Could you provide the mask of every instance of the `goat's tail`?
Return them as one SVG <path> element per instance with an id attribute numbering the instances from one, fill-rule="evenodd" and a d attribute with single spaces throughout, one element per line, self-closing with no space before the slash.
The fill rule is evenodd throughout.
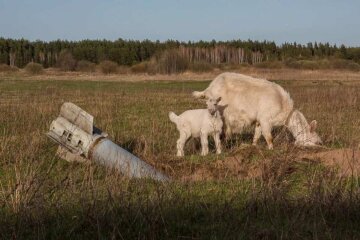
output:
<path id="1" fill-rule="evenodd" d="M 169 117 L 170 121 L 175 122 L 173 123 L 177 124 L 179 117 L 180 116 L 178 116 L 173 112 L 169 112 Z"/>
<path id="2" fill-rule="evenodd" d="M 196 98 L 205 98 L 205 91 L 195 91 L 191 93 L 193 94 L 192 95 Z"/>

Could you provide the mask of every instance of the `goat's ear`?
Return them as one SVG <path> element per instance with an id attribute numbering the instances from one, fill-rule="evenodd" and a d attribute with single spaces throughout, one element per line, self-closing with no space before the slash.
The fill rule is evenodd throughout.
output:
<path id="1" fill-rule="evenodd" d="M 221 101 L 222 98 L 220 97 L 216 99 L 216 101 L 217 103 Z"/>
<path id="2" fill-rule="evenodd" d="M 314 120 L 310 123 L 310 132 L 314 132 L 316 130 L 317 126 L 317 122 L 318 121 Z"/>

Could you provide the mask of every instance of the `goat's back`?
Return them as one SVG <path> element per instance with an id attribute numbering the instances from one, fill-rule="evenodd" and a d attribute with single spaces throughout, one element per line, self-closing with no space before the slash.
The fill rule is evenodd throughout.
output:
<path id="1" fill-rule="evenodd" d="M 288 113 L 290 113 L 293 108 L 293 102 L 288 93 L 278 84 L 262 79 L 255 78 L 246 75 L 234 73 L 223 73 L 218 76 L 210 83 L 209 87 L 202 92 L 203 95 L 210 98 L 214 98 L 221 97 L 222 99 L 219 104 L 226 107 L 224 111 L 224 117 L 229 125 L 236 124 L 234 121 L 241 119 L 248 123 L 268 119 L 272 125 L 281 125 L 286 120 Z"/>

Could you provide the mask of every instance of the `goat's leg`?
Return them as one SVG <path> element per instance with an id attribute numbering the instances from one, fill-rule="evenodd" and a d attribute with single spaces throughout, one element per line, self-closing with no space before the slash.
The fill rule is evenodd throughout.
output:
<path id="1" fill-rule="evenodd" d="M 189 138 L 185 132 L 180 132 L 180 136 L 178 140 L 177 141 L 177 156 L 180 157 L 184 156 L 184 146 L 186 142 L 187 139 Z"/>
<path id="2" fill-rule="evenodd" d="M 203 156 L 207 155 L 209 150 L 208 149 L 208 134 L 203 132 L 201 132 L 200 135 L 201 141 L 201 145 L 202 149 L 201 154 Z"/>
<path id="3" fill-rule="evenodd" d="M 216 152 L 217 154 L 221 154 L 221 147 L 220 134 L 219 132 L 215 132 L 213 138 L 214 136 L 214 139 L 216 147 Z"/>
<path id="4" fill-rule="evenodd" d="M 258 141 L 261 136 L 262 132 L 261 130 L 261 126 L 259 122 L 256 122 L 255 129 L 254 137 L 253 139 L 253 143 L 251 143 L 255 146 L 256 146 Z"/>
<path id="5" fill-rule="evenodd" d="M 231 131 L 230 127 L 226 127 L 225 130 L 225 135 L 224 133 L 225 137 L 225 141 L 227 141 L 231 140 L 232 131 Z"/>
<path id="6" fill-rule="evenodd" d="M 274 149 L 273 148 L 273 140 L 271 132 L 272 129 L 270 125 L 267 121 L 265 121 L 260 123 L 261 127 L 261 130 L 264 137 L 267 143 L 269 151 L 270 150 Z"/>

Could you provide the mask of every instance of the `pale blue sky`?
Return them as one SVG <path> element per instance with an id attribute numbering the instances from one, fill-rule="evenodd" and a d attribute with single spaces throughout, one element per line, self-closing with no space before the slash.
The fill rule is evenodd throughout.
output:
<path id="1" fill-rule="evenodd" d="M 105 39 L 114 40 L 118 38 L 141 40 L 145 39 L 160 40 L 174 39 L 183 41 L 194 40 L 230 40 L 234 39 L 273 40 L 277 43 L 294 42 L 304 43 L 317 41 L 356 46 L 360 46 L 360 0 L 254 0 L 250 1 L 218 0 L 77 0 L 0 0 L 0 36 L 8 38 L 25 38 L 31 40 L 39 39 L 48 41 L 58 39 L 78 40 L 85 39 Z"/>

